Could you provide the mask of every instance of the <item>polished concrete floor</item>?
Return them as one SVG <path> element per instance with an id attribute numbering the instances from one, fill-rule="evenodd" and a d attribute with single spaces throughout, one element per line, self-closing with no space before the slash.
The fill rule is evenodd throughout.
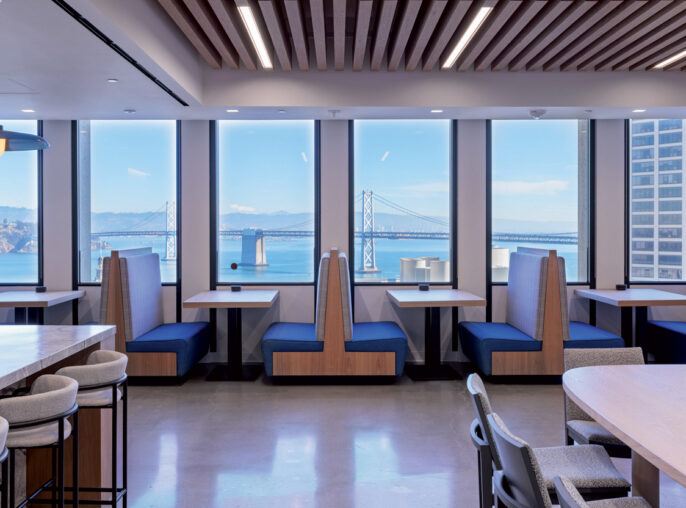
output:
<path id="1" fill-rule="evenodd" d="M 395 385 L 369 386 L 274 386 L 259 380 L 254 383 L 208 382 L 197 376 L 181 386 L 134 387 L 130 388 L 129 507 L 158 507 L 478 507 L 476 456 L 469 437 L 469 425 L 475 415 L 463 382 L 413 382 L 405 378 Z M 537 446 L 563 444 L 563 397 L 560 385 L 496 385 L 488 385 L 494 406 L 515 433 Z M 662 507 L 686 507 L 686 490 L 665 476 L 661 477 Z M 618 467 L 628 478 L 631 463 L 618 459 Z"/>

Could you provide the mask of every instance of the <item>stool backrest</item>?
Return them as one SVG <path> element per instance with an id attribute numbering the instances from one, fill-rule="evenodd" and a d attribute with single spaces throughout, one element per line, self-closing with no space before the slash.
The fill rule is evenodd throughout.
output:
<path id="1" fill-rule="evenodd" d="M 350 273 L 348 259 L 345 253 L 339 252 L 338 257 L 339 267 L 339 271 L 341 282 L 341 296 L 344 339 L 346 341 L 352 341 L 352 336 L 353 322 L 351 288 Z"/>
<path id="2" fill-rule="evenodd" d="M 537 340 L 543 340 L 544 312 L 545 308 L 548 262 L 548 257 L 536 254 L 513 252 L 510 256 L 510 260 L 507 291 L 507 323 L 533 338 Z"/>
<path id="3" fill-rule="evenodd" d="M 525 506 L 533 508 L 551 508 L 552 504 L 546 488 L 541 470 L 533 451 L 529 444 L 514 435 L 509 431 L 500 417 L 496 413 L 492 413 L 487 417 L 491 426 L 502 467 L 502 473 L 505 478 L 510 495 L 516 500 Z"/>
<path id="4" fill-rule="evenodd" d="M 5 449 L 5 445 L 9 427 L 9 422 L 4 418 L 0 416 L 0 456 Z"/>
<path id="5" fill-rule="evenodd" d="M 618 348 L 564 349 L 564 366 L 565 372 L 574 368 L 590 366 L 619 365 L 640 365 L 644 364 L 644 359 L 642 349 L 638 347 L 631 348 Z M 593 419 L 585 413 L 581 408 L 568 398 L 565 393 L 565 421 L 576 420 L 583 420 L 590 421 Z"/>
<path id="6" fill-rule="evenodd" d="M 154 253 L 125 257 L 119 260 L 121 274 L 124 326 L 126 341 L 131 341 L 163 324 L 163 308 L 161 278 L 159 259 L 159 255 Z"/>
<path id="7" fill-rule="evenodd" d="M 317 285 L 316 305 L 315 316 L 315 333 L 317 341 L 323 341 L 325 334 L 325 324 L 327 301 L 328 281 L 329 277 L 330 257 L 330 253 L 327 252 L 322 255 L 319 266 Z"/>
<path id="8" fill-rule="evenodd" d="M 571 481 L 565 477 L 556 476 L 553 480 L 560 508 L 589 508 L 589 504 L 585 502 L 583 498 Z"/>
<path id="9" fill-rule="evenodd" d="M 0 413 L 12 424 L 46 419 L 57 416 L 68 411 L 75 405 L 78 388 L 78 383 L 71 378 L 59 375 L 42 375 L 33 382 L 29 394 L 25 396 L 0 399 Z"/>
<path id="10" fill-rule="evenodd" d="M 467 382 L 467 388 L 470 394 L 484 439 L 486 440 L 490 449 L 492 458 L 496 469 L 502 468 L 497 449 L 495 444 L 491 427 L 487 417 L 493 412 L 483 381 L 478 374 L 474 373 L 469 375 Z"/>
<path id="11" fill-rule="evenodd" d="M 79 389 L 111 383 L 120 379 L 125 375 L 128 358 L 125 354 L 114 351 L 104 350 L 99 350 L 91 353 L 88 358 L 86 365 L 67 366 L 57 371 L 57 374 L 69 377 L 75 380 L 79 383 Z"/>

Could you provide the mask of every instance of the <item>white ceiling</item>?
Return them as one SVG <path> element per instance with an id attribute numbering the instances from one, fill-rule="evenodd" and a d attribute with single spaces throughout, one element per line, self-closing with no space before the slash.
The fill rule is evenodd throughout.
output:
<path id="1" fill-rule="evenodd" d="M 324 72 L 293 75 L 205 70 L 198 63 L 197 56 L 178 29 L 170 23 L 155 0 L 67 0 L 71 5 L 191 105 L 185 108 L 50 0 L 1 0 L 0 5 L 0 47 L 4 48 L 0 73 L 0 118 L 80 119 L 151 118 L 193 119 L 233 118 L 304 118 L 333 119 L 332 110 L 339 110 L 335 118 L 528 118 L 529 109 L 546 108 L 546 118 L 686 117 L 686 73 L 576 73 L 544 72 L 420 73 Z M 443 114 L 429 114 L 431 108 L 443 108 Z M 632 114 L 634 108 L 648 108 L 646 113 Z M 228 107 L 238 107 L 238 114 L 225 113 Z M 35 109 L 35 114 L 23 114 L 20 109 Z M 106 82 L 111 76 L 120 80 L 115 85 Z M 123 109 L 136 109 L 135 115 L 126 114 Z"/>

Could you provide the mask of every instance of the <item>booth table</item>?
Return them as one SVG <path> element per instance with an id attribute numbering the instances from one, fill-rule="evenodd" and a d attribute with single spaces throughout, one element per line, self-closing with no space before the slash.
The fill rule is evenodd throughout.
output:
<path id="1" fill-rule="evenodd" d="M 40 375 L 53 373 L 63 366 L 85 364 L 89 353 L 99 349 L 112 349 L 114 345 L 115 326 L 25 326 L 7 325 L 0 328 L 0 390 L 25 382 L 28 386 Z M 79 420 L 79 456 L 80 462 L 79 477 L 81 484 L 91 487 L 108 487 L 111 477 L 110 416 L 103 411 L 82 411 Z M 50 450 L 36 449 L 27 452 L 25 473 L 27 492 L 33 492 L 50 477 Z M 65 448 L 65 484 L 71 485 L 71 444 Z"/>
<path id="2" fill-rule="evenodd" d="M 405 369 L 409 377 L 415 381 L 426 380 L 451 380 L 461 378 L 452 367 L 441 363 L 440 331 L 440 311 L 441 307 L 486 306 L 486 300 L 463 290 L 451 289 L 431 289 L 427 291 L 421 291 L 417 289 L 394 289 L 385 291 L 390 299 L 398 308 L 425 308 L 425 360 L 423 365 L 407 365 Z"/>
<path id="3" fill-rule="evenodd" d="M 624 366 L 597 366 L 572 369 L 563 375 L 563 386 L 567 396 L 590 416 L 632 449 L 632 495 L 644 497 L 652 506 L 659 507 L 659 471 L 663 471 L 682 486 L 686 486 L 686 435 L 683 430 L 684 412 L 686 405 L 686 365 L 628 365 Z"/>
<path id="4" fill-rule="evenodd" d="M 216 290 L 199 293 L 184 301 L 183 308 L 227 309 L 228 325 L 227 364 L 216 366 L 206 379 L 210 381 L 253 381 L 258 378 L 262 370 L 262 366 L 252 365 L 243 365 L 242 360 L 242 308 L 270 308 L 278 298 L 279 290 L 271 290 L 243 289 L 240 291 Z"/>
<path id="5" fill-rule="evenodd" d="M 0 307 L 15 309 L 15 324 L 43 324 L 44 320 L 44 310 L 45 308 L 72 301 L 73 324 L 78 324 L 78 299 L 84 296 L 85 292 L 81 290 L 57 291 L 48 291 L 41 293 L 33 291 L 9 291 L 0 293 Z"/>
<path id="6" fill-rule="evenodd" d="M 594 302 L 600 302 L 621 308 L 621 335 L 624 340 L 626 348 L 632 345 L 643 347 L 647 323 L 647 308 L 651 306 L 681 306 L 686 305 L 686 296 L 666 291 L 646 288 L 631 288 L 624 290 L 588 289 L 577 289 L 575 293 Z M 635 340 L 633 340 L 633 319 L 635 315 L 636 333 Z"/>

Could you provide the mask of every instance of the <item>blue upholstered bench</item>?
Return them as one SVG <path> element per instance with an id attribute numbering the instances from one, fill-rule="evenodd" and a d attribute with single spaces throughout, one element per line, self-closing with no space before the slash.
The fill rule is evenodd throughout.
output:
<path id="1" fill-rule="evenodd" d="M 646 334 L 649 338 L 645 345 L 648 351 L 654 354 L 656 362 L 661 363 L 677 363 L 681 364 L 686 363 L 686 322 L 676 321 L 668 321 L 648 320 Z"/>
<path id="2" fill-rule="evenodd" d="M 273 371 L 273 352 L 312 352 L 323 351 L 324 339 L 324 322 L 326 315 L 328 275 L 331 256 L 327 253 L 322 256 L 319 268 L 315 323 L 287 323 L 281 322 L 273 323 L 264 334 L 261 344 L 266 374 L 271 377 Z M 350 286 L 348 265 L 346 256 L 339 256 L 345 344 L 346 352 L 395 352 L 395 372 L 397 377 L 402 374 L 407 350 L 407 338 L 398 325 L 392 322 L 352 323 Z"/>
<path id="3" fill-rule="evenodd" d="M 208 322 L 196 322 L 164 324 L 163 319 L 161 278 L 159 264 L 159 257 L 156 253 L 120 258 L 125 339 L 126 338 L 126 353 L 174 353 L 176 357 L 176 374 L 179 378 L 184 375 L 209 352 L 210 327 Z"/>

